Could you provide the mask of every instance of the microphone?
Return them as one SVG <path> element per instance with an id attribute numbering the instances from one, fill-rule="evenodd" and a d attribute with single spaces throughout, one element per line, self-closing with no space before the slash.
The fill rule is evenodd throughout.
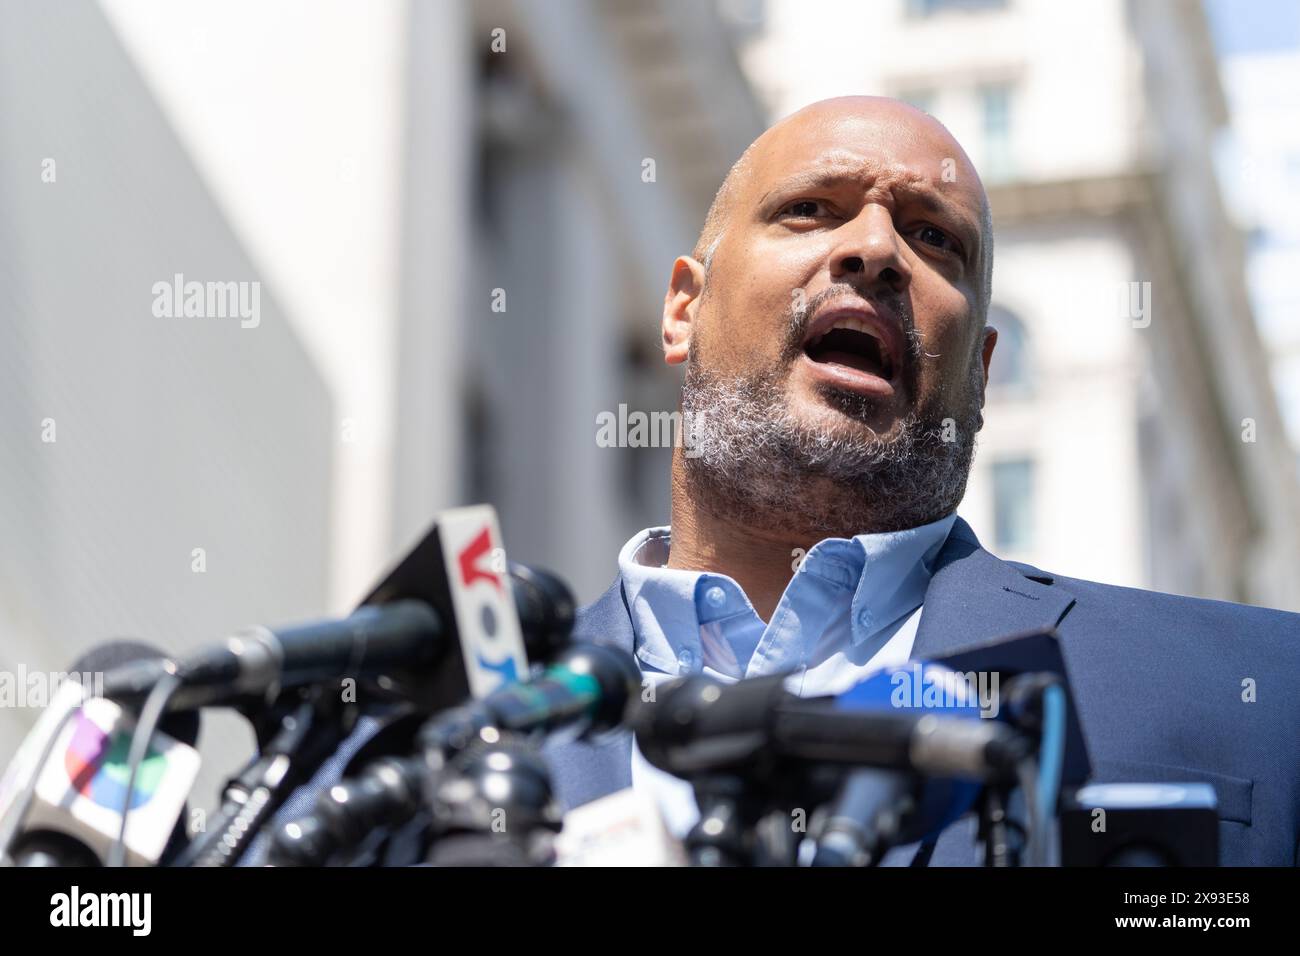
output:
<path id="1" fill-rule="evenodd" d="M 581 643 L 562 653 L 551 668 L 533 680 L 505 685 L 488 696 L 429 719 L 418 735 L 425 751 L 450 752 L 461 749 L 485 728 L 516 733 L 549 733 L 563 728 L 575 738 L 606 732 L 621 725 L 641 686 L 641 675 L 634 659 L 627 653 L 605 644 Z"/>
<path id="2" fill-rule="evenodd" d="M 388 668 L 430 666 L 446 644 L 443 620 L 433 608 L 413 599 L 380 606 L 364 606 L 348 617 L 274 629 L 258 625 L 236 632 L 218 645 L 202 650 L 178 663 L 170 661 L 150 661 L 121 667 L 105 675 L 104 697 L 137 707 L 164 673 L 175 673 L 183 685 L 169 701 L 168 710 L 188 710 L 250 698 L 275 696 L 279 690 L 335 678 L 378 675 Z"/>
<path id="3" fill-rule="evenodd" d="M 373 678 L 388 696 L 403 696 L 430 710 L 488 692 L 528 672 L 528 642 L 538 649 L 549 649 L 573 624 L 573 600 L 561 582 L 544 572 L 506 564 L 494 510 L 488 505 L 444 511 L 426 536 L 349 617 L 273 629 L 262 626 L 246 628 L 179 662 L 143 662 L 114 670 L 105 677 L 104 696 L 124 704 L 138 705 L 162 676 L 173 672 L 182 684 L 167 704 L 171 711 L 277 696 L 282 689 L 344 678 Z"/>
<path id="4" fill-rule="evenodd" d="M 553 795 L 548 766 L 532 739 L 506 732 L 489 741 L 480 739 L 454 756 L 446 772 L 431 780 L 426 788 L 432 819 L 432 843 L 426 861 L 433 866 L 493 865 L 541 865 L 551 861 L 553 834 L 561 829 L 561 814 Z"/>
<path id="5" fill-rule="evenodd" d="M 870 866 L 878 864 L 890 847 L 935 836 L 972 808 L 981 788 L 971 780 L 937 777 L 924 778 L 903 770 L 866 767 L 849 771 L 818 827 L 812 866 Z M 944 666 L 923 661 L 883 668 L 835 699 L 835 707 L 862 713 L 910 708 L 978 721 L 986 703 L 961 677 Z M 925 693 L 925 688 L 938 689 L 940 693 Z"/>
<path id="6" fill-rule="evenodd" d="M 120 833 L 129 771 L 127 760 L 135 719 L 120 707 L 102 698 L 86 698 L 96 681 L 88 688 L 70 680 L 62 686 L 11 763 L 0 788 L 0 847 L 17 866 L 102 866 Z M 194 746 L 199 730 L 198 714 L 179 714 L 166 718 L 152 738 L 132 792 L 125 839 L 126 861 L 131 865 L 154 865 L 178 855 L 187 843 L 183 811 L 200 763 Z M 97 675 L 103 670 L 162 657 L 155 649 L 137 642 L 116 641 L 89 651 L 72 666 L 72 672 Z"/>
<path id="7" fill-rule="evenodd" d="M 902 819 L 913 811 L 914 778 L 904 772 L 861 767 L 848 773 L 838 794 L 817 831 L 811 865 L 817 867 L 865 867 L 877 864 L 891 845 L 901 842 Z"/>
<path id="8" fill-rule="evenodd" d="M 415 816 L 431 781 L 468 751 L 493 744 L 503 737 L 526 740 L 530 735 L 564 730 L 578 736 L 597 734 L 618 727 L 640 687 L 640 672 L 631 656 L 615 648 L 596 644 L 579 644 L 562 653 L 551 668 L 531 681 L 508 684 L 484 698 L 431 717 L 417 732 L 419 756 L 372 758 L 343 781 L 321 793 L 312 812 L 285 825 L 277 834 L 269 858 L 277 865 L 316 865 L 380 827 L 394 828 Z"/>
<path id="9" fill-rule="evenodd" d="M 852 690 L 838 697 L 802 699 L 783 689 L 784 676 L 746 680 L 727 686 L 698 675 L 660 686 L 657 702 L 641 709 L 635 721 L 638 743 L 646 760 L 676 776 L 685 777 L 722 770 L 744 771 L 781 759 L 889 769 L 970 780 L 1003 780 L 1013 775 L 1019 762 L 1030 753 L 1030 742 L 1005 724 L 914 708 L 864 709 Z"/>

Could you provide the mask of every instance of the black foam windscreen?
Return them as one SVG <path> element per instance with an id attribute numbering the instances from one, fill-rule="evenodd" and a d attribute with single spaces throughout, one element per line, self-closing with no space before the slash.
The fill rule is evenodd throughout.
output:
<path id="1" fill-rule="evenodd" d="M 144 642 L 128 639 L 116 639 L 91 648 L 76 659 L 68 671 L 78 674 L 88 674 L 105 673 L 121 666 L 145 660 L 164 659 L 168 656 L 160 650 Z M 166 714 L 159 724 L 159 729 L 175 739 L 191 746 L 196 746 L 200 728 L 200 719 L 198 711 L 179 711 Z"/>

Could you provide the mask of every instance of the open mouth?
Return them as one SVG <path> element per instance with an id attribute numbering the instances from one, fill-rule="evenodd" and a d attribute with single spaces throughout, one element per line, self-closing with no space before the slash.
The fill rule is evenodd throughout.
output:
<path id="1" fill-rule="evenodd" d="M 895 371 L 894 362 L 883 340 L 862 323 L 850 319 L 838 323 L 832 328 L 810 340 L 805 346 L 805 353 L 815 363 L 841 366 L 876 376 L 887 382 L 892 381 Z"/>

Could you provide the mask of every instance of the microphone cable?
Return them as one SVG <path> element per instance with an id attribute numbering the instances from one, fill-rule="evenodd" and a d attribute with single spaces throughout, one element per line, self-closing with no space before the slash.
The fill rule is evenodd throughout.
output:
<path id="1" fill-rule="evenodd" d="M 118 834 L 108 853 L 106 865 L 110 867 L 125 866 L 126 834 L 138 771 L 147 754 L 149 746 L 171 698 L 182 687 L 182 679 L 170 669 L 152 687 L 141 710 L 132 735 L 128 759 L 128 774 Z"/>

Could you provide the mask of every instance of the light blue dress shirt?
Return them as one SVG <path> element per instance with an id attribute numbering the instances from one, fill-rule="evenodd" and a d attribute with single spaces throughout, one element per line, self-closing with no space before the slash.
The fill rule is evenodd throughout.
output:
<path id="1" fill-rule="evenodd" d="M 905 531 L 823 539 L 804 556 L 791 555 L 793 574 L 769 622 L 764 624 L 740 586 L 727 575 L 665 568 L 670 549 L 670 528 L 649 528 L 630 539 L 619 554 L 619 564 L 635 635 L 635 654 L 645 679 L 652 684 L 697 672 L 725 682 L 789 672 L 788 688 L 802 697 L 842 693 L 876 669 L 908 660 L 934 562 L 956 519 L 953 514 L 929 524 Z M 680 838 L 699 819 L 690 785 L 651 766 L 633 746 L 632 785 L 655 795 L 670 829 Z"/>

